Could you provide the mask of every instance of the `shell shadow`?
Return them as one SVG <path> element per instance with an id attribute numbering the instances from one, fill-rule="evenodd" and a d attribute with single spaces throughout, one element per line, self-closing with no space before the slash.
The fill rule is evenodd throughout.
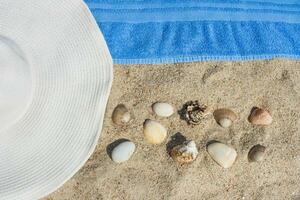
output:
<path id="1" fill-rule="evenodd" d="M 250 117 L 253 112 L 257 109 L 259 108 L 255 106 L 253 107 L 252 108 L 247 119 L 250 123 Z"/>
<path id="2" fill-rule="evenodd" d="M 210 144 L 216 143 L 219 143 L 221 141 L 215 140 L 211 140 L 209 141 L 208 141 L 206 145 L 206 150 L 207 148 Z"/>
<path id="3" fill-rule="evenodd" d="M 186 119 L 185 116 L 185 108 L 181 108 L 181 109 L 177 111 L 177 113 L 180 117 L 181 120 L 185 120 Z"/>
<path id="4" fill-rule="evenodd" d="M 109 157 L 112 159 L 112 156 L 111 155 L 114 148 L 120 144 L 126 141 L 130 141 L 128 139 L 122 138 L 120 139 L 119 139 L 111 143 L 106 147 L 106 151 Z"/>
<path id="5" fill-rule="evenodd" d="M 181 120 L 186 120 L 186 114 L 188 105 L 192 103 L 192 101 L 189 101 L 184 104 L 183 105 L 181 109 L 177 111 L 178 115 L 179 115 Z"/>
<path id="6" fill-rule="evenodd" d="M 166 145 L 166 150 L 170 156 L 170 153 L 172 149 L 173 148 L 178 145 L 182 144 L 187 140 L 185 136 L 184 136 L 179 132 L 177 132 L 177 133 L 172 136 L 171 135 L 171 139 Z"/>

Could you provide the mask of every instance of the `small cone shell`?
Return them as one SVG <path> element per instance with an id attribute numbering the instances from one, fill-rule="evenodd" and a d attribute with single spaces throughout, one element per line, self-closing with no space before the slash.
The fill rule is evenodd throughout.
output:
<path id="1" fill-rule="evenodd" d="M 224 168 L 228 168 L 232 166 L 236 159 L 237 155 L 237 154 L 236 150 L 224 144 L 219 142 L 215 142 L 215 143 L 210 144 L 207 146 L 207 150 L 209 154 L 215 162 L 216 162 L 221 166 Z"/>
<path id="2" fill-rule="evenodd" d="M 118 125 L 122 125 L 128 123 L 130 121 L 131 117 L 131 115 L 129 111 L 124 104 L 119 104 L 114 110 L 112 115 L 112 119 L 114 123 Z"/>
<path id="3" fill-rule="evenodd" d="M 267 110 L 259 108 L 253 108 L 249 117 L 248 118 L 249 122 L 255 125 L 269 125 L 271 124 L 273 120 L 271 116 Z"/>
<path id="4" fill-rule="evenodd" d="M 163 143 L 166 138 L 167 134 L 167 130 L 164 126 L 157 122 L 153 120 L 147 119 L 144 123 L 144 136 L 147 142 L 151 144 L 159 144 Z"/>
<path id="5" fill-rule="evenodd" d="M 231 110 L 230 109 L 222 108 L 223 109 L 219 109 L 215 110 L 213 114 L 215 119 L 218 124 L 224 128 L 230 127 L 232 123 L 237 119 L 237 115 Z"/>

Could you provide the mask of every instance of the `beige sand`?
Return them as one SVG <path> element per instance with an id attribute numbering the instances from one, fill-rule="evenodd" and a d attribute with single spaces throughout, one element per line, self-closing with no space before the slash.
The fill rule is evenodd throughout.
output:
<path id="1" fill-rule="evenodd" d="M 94 200 L 98 199 L 111 200 L 122 199 L 126 200 L 195 199 L 251 199 L 280 200 L 285 199 L 300 200 L 300 61 L 272 60 L 270 61 L 240 62 L 209 62 L 161 65 L 125 66 L 114 66 L 114 81 L 105 118 L 104 127 L 99 143 L 93 155 L 83 168 L 61 188 L 44 199 L 53 200 Z M 151 110 L 151 104 L 159 100 L 172 103 L 178 111 L 187 100 L 199 100 L 214 109 L 224 107 L 233 109 L 239 116 L 239 120 L 229 129 L 224 129 L 218 126 L 211 116 L 204 125 L 190 126 L 180 119 L 177 113 L 167 119 L 155 116 Z M 147 118 L 156 119 L 168 127 L 168 141 L 175 133 L 180 132 L 189 139 L 195 140 L 199 149 L 199 155 L 196 161 L 186 166 L 179 166 L 168 155 L 166 151 L 166 142 L 159 146 L 153 146 L 144 142 L 142 131 L 142 123 Z M 232 168 L 224 169 L 219 166 L 210 158 L 205 149 L 206 143 L 211 140 L 218 140 L 233 146 L 238 152 L 238 157 Z M 137 146 L 136 152 L 128 162 L 121 164 L 114 164 L 106 153 L 107 145 L 120 138 L 126 138 L 135 142 Z M 253 106 L 261 106 L 269 109 L 274 119 L 274 123 L 267 127 L 253 126 L 247 122 L 247 116 Z M 135 119 L 126 127 L 118 127 L 113 124 L 110 117 L 115 106 L 120 103 L 125 103 L 133 113 Z M 260 163 L 248 163 L 247 154 L 250 147 L 259 143 L 267 147 L 266 159 Z"/>

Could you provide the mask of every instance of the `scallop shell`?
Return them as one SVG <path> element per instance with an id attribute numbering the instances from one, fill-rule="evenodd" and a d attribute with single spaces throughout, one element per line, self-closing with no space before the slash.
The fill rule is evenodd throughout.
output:
<path id="1" fill-rule="evenodd" d="M 231 126 L 234 121 L 237 120 L 237 116 L 232 110 L 224 108 L 220 109 L 215 110 L 213 114 L 215 119 L 220 126 L 224 128 Z"/>
<path id="2" fill-rule="evenodd" d="M 173 147 L 170 153 L 171 157 L 176 161 L 182 164 L 187 163 L 189 163 L 195 160 L 198 154 L 198 151 L 196 145 L 194 141 L 187 141 L 182 144 L 174 147 Z"/>
<path id="3" fill-rule="evenodd" d="M 258 144 L 254 146 L 250 149 L 250 150 L 248 154 L 248 160 L 251 162 L 256 162 L 254 161 L 258 162 L 262 161 L 264 159 L 264 155 L 265 153 L 266 147 L 259 144 Z"/>
<path id="4" fill-rule="evenodd" d="M 119 104 L 114 110 L 112 115 L 112 119 L 115 124 L 121 125 L 125 124 L 129 122 L 131 118 L 131 115 L 129 111 L 124 104 Z"/>
<path id="5" fill-rule="evenodd" d="M 159 144 L 163 143 L 166 138 L 167 134 L 167 129 L 161 124 L 160 123 L 153 120 L 147 119 L 144 123 L 144 136 L 147 142 L 151 144 Z"/>
<path id="6" fill-rule="evenodd" d="M 254 107 L 251 112 L 250 116 L 248 118 L 249 122 L 255 125 L 269 125 L 271 124 L 273 120 L 272 117 L 267 110 L 261 108 L 255 107 Z"/>

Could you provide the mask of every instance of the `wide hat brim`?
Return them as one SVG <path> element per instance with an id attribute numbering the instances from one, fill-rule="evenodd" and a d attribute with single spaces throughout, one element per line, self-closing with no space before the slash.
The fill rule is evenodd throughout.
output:
<path id="1" fill-rule="evenodd" d="M 94 150 L 101 131 L 103 119 L 112 81 L 112 60 L 105 42 L 90 12 L 81 0 L 20 0 L 16 1 L 10 0 L 0 0 L 0 36 L 8 38 L 16 43 L 26 55 L 26 59 L 30 62 L 33 90 L 31 101 L 26 111 L 18 121 L 6 129 L 0 132 L 0 199 L 38 199 L 54 191 L 69 179 L 82 167 Z"/>

